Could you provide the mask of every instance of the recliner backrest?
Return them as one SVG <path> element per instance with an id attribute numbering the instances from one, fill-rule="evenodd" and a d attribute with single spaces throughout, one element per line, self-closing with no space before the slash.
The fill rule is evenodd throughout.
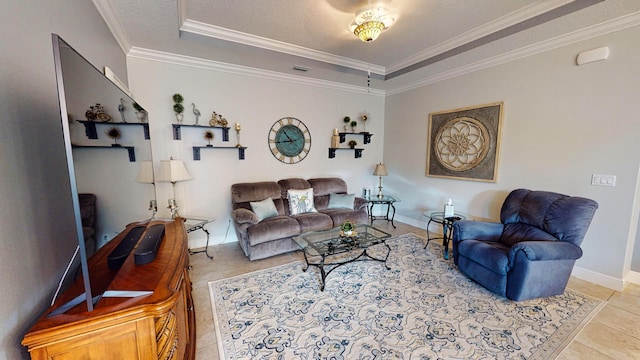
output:
<path id="1" fill-rule="evenodd" d="M 527 224 L 544 231 L 559 240 L 570 242 L 576 245 L 580 245 L 598 206 L 596 201 L 580 197 L 574 197 L 547 191 L 535 191 L 524 189 L 518 189 L 511 192 L 504 201 L 501 211 L 500 219 L 503 224 Z M 514 226 L 505 226 L 505 229 L 514 230 Z"/>

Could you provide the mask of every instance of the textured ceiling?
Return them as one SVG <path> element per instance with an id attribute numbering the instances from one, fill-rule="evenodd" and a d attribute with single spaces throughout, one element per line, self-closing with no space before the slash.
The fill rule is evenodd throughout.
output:
<path id="1" fill-rule="evenodd" d="M 370 69 L 378 87 L 383 88 L 384 79 L 398 78 L 396 82 L 407 81 L 432 69 L 475 62 L 578 31 L 640 11 L 640 1 L 632 0 L 390 0 L 374 2 L 385 4 L 396 16 L 396 23 L 372 43 L 361 42 L 348 29 L 356 11 L 369 3 L 365 0 L 93 0 L 126 52 L 132 47 L 176 54 L 278 72 L 302 74 L 291 69 L 296 65 L 311 69 L 304 76 L 350 84 L 362 84 L 362 75 Z"/>

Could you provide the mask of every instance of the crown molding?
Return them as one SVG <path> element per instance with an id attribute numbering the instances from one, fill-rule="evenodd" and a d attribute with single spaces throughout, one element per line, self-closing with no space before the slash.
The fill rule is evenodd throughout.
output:
<path id="1" fill-rule="evenodd" d="M 181 24 L 180 31 L 237 43 L 305 58 L 355 69 L 365 71 L 371 70 L 373 74 L 386 75 L 385 67 L 345 57 L 340 56 L 295 45 L 249 34 L 208 24 L 186 18 Z"/>
<path id="2" fill-rule="evenodd" d="M 377 96 L 385 96 L 385 90 L 363 87 L 325 80 L 311 78 L 244 66 L 220 62 L 154 50 L 135 47 L 132 47 L 127 56 L 128 57 L 154 61 L 210 70 L 239 75 L 243 75 L 272 80 L 282 81 L 299 84 L 352 92 Z"/>
<path id="3" fill-rule="evenodd" d="M 438 55 L 445 52 L 462 46 L 476 40 L 522 22 L 539 15 L 574 1 L 575 0 L 556 0 L 535 3 L 490 22 L 465 33 L 459 35 L 402 60 L 387 66 L 386 73 L 389 74 Z"/>
<path id="4" fill-rule="evenodd" d="M 553 38 L 512 51 L 476 62 L 462 66 L 421 79 L 408 84 L 402 85 L 386 91 L 386 95 L 393 95 L 464 75 L 477 71 L 524 58 L 537 54 L 558 48 L 635 26 L 640 25 L 640 12 L 636 12 L 576 31 Z"/>
<path id="5" fill-rule="evenodd" d="M 113 8 L 108 0 L 92 0 L 95 7 L 104 20 L 107 26 L 114 37 L 116 41 L 122 50 L 124 54 L 127 54 L 131 48 L 131 43 L 129 39 L 118 20 Z"/>

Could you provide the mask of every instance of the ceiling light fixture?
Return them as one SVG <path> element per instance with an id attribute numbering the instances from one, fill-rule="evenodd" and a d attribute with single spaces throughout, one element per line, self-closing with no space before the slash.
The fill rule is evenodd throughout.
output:
<path id="1" fill-rule="evenodd" d="M 395 19 L 393 15 L 388 12 L 389 11 L 382 6 L 376 5 L 359 10 L 356 14 L 355 20 L 351 25 L 350 30 L 360 39 L 364 42 L 372 42 L 377 39 L 380 34 L 394 23 Z"/>

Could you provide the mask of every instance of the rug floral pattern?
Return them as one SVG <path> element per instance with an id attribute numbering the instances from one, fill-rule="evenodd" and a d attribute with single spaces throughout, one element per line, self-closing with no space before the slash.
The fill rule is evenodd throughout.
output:
<path id="1" fill-rule="evenodd" d="M 320 276 L 315 266 L 303 273 L 304 263 L 298 262 L 209 283 L 219 348 L 223 359 L 422 359 L 553 359 L 577 333 L 583 323 L 598 311 L 603 302 L 568 289 L 563 295 L 544 299 L 515 302 L 494 295 L 460 273 L 451 260 L 443 260 L 441 245 L 433 242 L 424 250 L 424 240 L 410 233 L 386 241 L 392 249 L 388 263 L 392 270 L 386 270 L 380 262 L 356 262 L 338 268 L 328 276 L 325 291 L 320 291 Z M 387 249 L 379 245 L 381 252 Z"/>

